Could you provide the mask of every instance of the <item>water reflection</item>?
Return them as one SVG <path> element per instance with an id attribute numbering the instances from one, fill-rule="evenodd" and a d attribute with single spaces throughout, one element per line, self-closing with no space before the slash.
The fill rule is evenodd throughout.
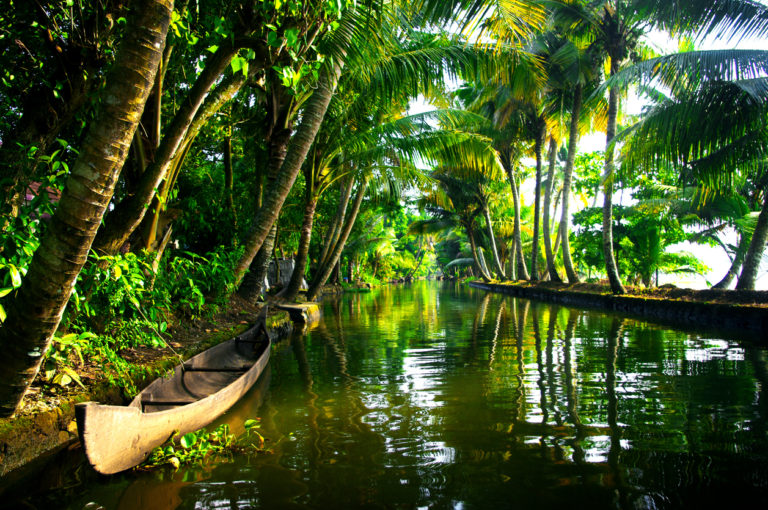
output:
<path id="1" fill-rule="evenodd" d="M 324 321 L 304 335 L 297 335 L 274 347 L 270 388 L 262 404 L 244 402 L 245 409 L 262 417 L 262 433 L 270 439 L 271 454 L 195 471 L 170 497 L 167 508 L 450 508 L 527 507 L 652 508 L 705 507 L 726 504 L 737 490 L 742 497 L 764 498 L 768 492 L 767 400 L 764 393 L 768 378 L 765 349 L 705 333 L 675 331 L 631 319 L 514 299 L 452 285 L 415 284 L 327 301 Z M 131 483 L 147 483 L 142 476 L 132 475 Z"/>

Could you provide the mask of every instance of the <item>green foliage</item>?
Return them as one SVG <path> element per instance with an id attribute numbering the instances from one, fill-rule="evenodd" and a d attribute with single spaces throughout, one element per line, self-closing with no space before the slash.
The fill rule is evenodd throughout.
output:
<path id="1" fill-rule="evenodd" d="M 120 354 L 123 350 L 139 347 L 161 348 L 167 345 L 164 335 L 169 323 L 178 312 L 200 315 L 213 304 L 211 300 L 214 295 L 224 296 L 231 288 L 233 277 L 232 268 L 239 255 L 237 250 L 226 250 L 222 248 L 204 257 L 183 252 L 164 260 L 155 276 L 150 261 L 155 254 L 142 253 L 100 257 L 94 254 L 78 280 L 67 319 L 63 321 L 72 332 L 55 338 L 44 362 L 44 369 L 41 376 L 44 381 L 62 386 L 70 384 L 73 380 L 80 384 L 73 369 L 83 366 L 85 360 L 102 368 L 101 375 L 110 383 L 124 390 L 129 396 L 136 393 L 134 375 L 142 369 L 127 362 Z"/>
<path id="2" fill-rule="evenodd" d="M 690 239 L 692 235 L 686 233 L 677 219 L 668 214 L 665 207 L 641 203 L 633 207 L 620 206 L 614 207 L 614 244 L 615 254 L 621 273 L 627 276 L 628 280 L 651 287 L 655 273 L 683 273 L 702 274 L 708 269 L 692 255 L 685 253 L 671 253 L 666 250 L 671 246 Z M 586 208 L 574 215 L 574 232 L 571 239 L 575 260 L 584 272 L 592 276 L 604 266 L 602 246 L 602 210 L 598 208 Z"/>
<path id="3" fill-rule="evenodd" d="M 87 332 L 79 334 L 73 333 L 62 336 L 54 336 L 52 343 L 43 361 L 43 369 L 42 374 L 43 380 L 59 386 L 66 386 L 75 381 L 79 386 L 84 387 L 79 375 L 73 368 L 73 363 L 82 366 L 84 362 L 83 352 L 90 353 L 91 349 L 90 340 L 97 335 Z"/>
<path id="4" fill-rule="evenodd" d="M 188 433 L 180 437 L 176 435 L 165 444 L 153 450 L 147 460 L 140 465 L 138 469 L 151 469 L 168 465 L 176 469 L 180 467 L 196 463 L 202 464 L 213 459 L 220 460 L 225 456 L 230 456 L 236 453 L 256 453 L 263 450 L 265 441 L 263 436 L 256 430 L 261 427 L 259 419 L 249 419 L 244 422 L 245 436 L 239 440 L 230 431 L 229 425 L 225 424 L 220 425 L 210 432 L 204 429 Z M 256 442 L 249 441 L 252 435 L 256 437 Z"/>
<path id="5" fill-rule="evenodd" d="M 155 294 L 158 299 L 170 306 L 186 309 L 196 314 L 202 313 L 207 298 L 216 297 L 224 297 L 233 291 L 234 276 L 233 269 L 234 265 L 241 255 L 241 250 L 219 246 L 215 251 L 208 253 L 205 257 L 189 252 L 178 253 L 175 257 L 166 258 L 161 266 L 155 285 Z"/>

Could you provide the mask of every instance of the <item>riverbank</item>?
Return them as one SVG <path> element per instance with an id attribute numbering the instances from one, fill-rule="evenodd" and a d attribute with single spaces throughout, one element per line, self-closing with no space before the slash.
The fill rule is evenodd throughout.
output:
<path id="1" fill-rule="evenodd" d="M 607 286 L 586 283 L 570 284 L 551 282 L 512 282 L 498 283 L 470 282 L 470 286 L 481 289 L 526 298 L 578 307 L 613 311 L 669 324 L 694 326 L 745 332 L 757 337 L 768 332 L 768 291 L 736 291 L 712 289 L 702 290 L 683 289 L 672 287 L 649 289 L 628 288 L 628 293 L 624 295 L 613 295 Z"/>
<path id="2" fill-rule="evenodd" d="M 74 414 L 75 403 L 93 400 L 110 404 L 124 404 L 128 401 L 123 382 L 105 377 L 103 368 L 86 360 L 76 370 L 84 387 L 71 384 L 65 387 L 35 383 L 25 397 L 20 411 L 15 417 L 0 419 L 0 492 L 18 479 L 27 475 L 46 458 L 67 447 L 74 447 L 78 440 Z M 156 378 L 179 363 L 179 356 L 185 360 L 244 331 L 255 321 L 262 306 L 249 304 L 235 296 L 229 306 L 208 318 L 182 319 L 169 332 L 169 345 L 162 348 L 139 347 L 126 350 L 119 355 L 131 364 L 130 380 L 138 392 Z M 287 312 L 272 308 L 269 313 L 267 327 L 276 336 L 286 336 L 294 326 Z"/>

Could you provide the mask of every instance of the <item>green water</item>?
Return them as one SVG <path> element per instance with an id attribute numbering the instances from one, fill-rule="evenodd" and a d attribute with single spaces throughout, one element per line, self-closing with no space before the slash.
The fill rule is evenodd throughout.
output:
<path id="1" fill-rule="evenodd" d="M 252 393 L 225 418 L 235 429 L 244 419 L 259 416 L 273 453 L 187 470 L 99 477 L 83 464 L 66 474 L 51 475 L 50 487 L 24 500 L 37 508 L 82 508 L 93 502 L 108 509 L 385 508 L 718 508 L 748 499 L 765 501 L 768 494 L 768 400 L 763 392 L 768 379 L 766 350 L 735 337 L 674 330 L 636 320 L 515 299 L 451 284 L 420 283 L 388 288 L 324 302 L 324 321 L 304 334 L 297 334 L 274 347 L 270 373 Z"/>

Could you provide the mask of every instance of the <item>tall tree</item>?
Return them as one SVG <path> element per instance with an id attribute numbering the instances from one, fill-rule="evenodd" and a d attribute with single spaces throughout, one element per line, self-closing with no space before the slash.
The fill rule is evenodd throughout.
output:
<path id="1" fill-rule="evenodd" d="M 0 415 L 9 416 L 15 412 L 28 386 L 36 375 L 41 360 L 59 323 L 75 283 L 113 193 L 116 182 L 151 90 L 162 54 L 173 9 L 173 0 L 135 0 L 131 20 L 102 93 L 102 108 L 85 138 L 50 227 L 35 255 L 20 289 L 9 307 L 7 319 L 0 330 L 0 345 L 5 353 L 5 360 L 0 366 Z"/>
<path id="2" fill-rule="evenodd" d="M 589 2 L 582 0 L 558 0 L 544 2 L 553 8 L 557 18 L 576 33 L 586 34 L 593 41 L 592 46 L 603 53 L 611 76 L 615 76 L 622 66 L 640 54 L 641 38 L 653 27 L 692 32 L 701 36 L 719 32 L 723 37 L 743 33 L 756 34 L 765 33 L 768 28 L 768 7 L 750 0 L 696 0 L 684 2 L 680 0 L 604 0 Z M 608 109 L 603 186 L 604 201 L 603 208 L 603 249 L 607 275 L 614 293 L 621 294 L 625 292 L 618 271 L 614 255 L 612 230 L 613 186 L 615 177 L 614 158 L 614 140 L 617 130 L 620 88 L 614 83 L 608 90 Z"/>

